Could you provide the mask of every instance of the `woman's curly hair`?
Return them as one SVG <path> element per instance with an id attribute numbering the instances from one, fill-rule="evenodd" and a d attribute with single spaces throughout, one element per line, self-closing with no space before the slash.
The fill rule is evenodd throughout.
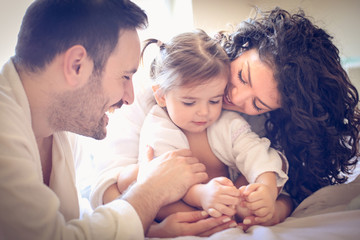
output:
<path id="1" fill-rule="evenodd" d="M 256 18 L 242 22 L 238 29 L 223 42 L 223 46 L 231 60 L 236 59 L 243 52 L 250 49 L 257 49 L 261 60 L 268 64 L 273 69 L 281 99 L 281 108 L 271 112 L 266 124 L 267 136 L 271 140 L 274 147 L 284 152 L 289 162 L 289 180 L 285 186 L 285 188 L 295 201 L 300 202 L 312 193 L 322 187 L 347 181 L 346 174 L 350 174 L 357 163 L 360 113 L 358 108 L 359 98 L 357 90 L 351 83 L 347 74 L 341 65 L 338 48 L 332 43 L 332 38 L 322 29 L 316 26 L 307 18 L 301 10 L 292 15 L 288 12 L 279 8 L 270 11 L 261 13 L 259 10 Z"/>

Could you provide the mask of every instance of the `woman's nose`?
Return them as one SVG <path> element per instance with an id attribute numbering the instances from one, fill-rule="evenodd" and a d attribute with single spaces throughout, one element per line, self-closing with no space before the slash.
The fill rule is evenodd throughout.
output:
<path id="1" fill-rule="evenodd" d="M 238 88 L 234 87 L 232 90 L 231 95 L 231 99 L 232 103 L 238 106 L 239 107 L 244 107 L 248 101 L 250 98 L 251 100 L 251 91 L 245 88 Z"/>

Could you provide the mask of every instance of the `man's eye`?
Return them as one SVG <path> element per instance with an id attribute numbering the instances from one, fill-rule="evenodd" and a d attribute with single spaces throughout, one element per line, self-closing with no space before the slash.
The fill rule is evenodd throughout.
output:
<path id="1" fill-rule="evenodd" d="M 240 70 L 238 74 L 238 77 L 241 83 L 242 82 L 243 84 L 247 84 L 247 82 L 243 79 L 242 74 L 242 70 Z"/>

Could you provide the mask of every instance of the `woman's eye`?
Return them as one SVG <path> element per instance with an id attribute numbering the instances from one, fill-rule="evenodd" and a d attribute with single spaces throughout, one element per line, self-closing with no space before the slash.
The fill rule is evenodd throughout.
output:
<path id="1" fill-rule="evenodd" d="M 243 79 L 242 74 L 242 70 L 240 70 L 238 74 L 238 77 L 241 83 L 242 82 L 243 84 L 247 84 L 247 82 Z"/>
<path id="2" fill-rule="evenodd" d="M 126 80 L 130 80 L 132 78 L 129 76 L 123 76 Z"/>
<path id="3" fill-rule="evenodd" d="M 254 109 L 258 112 L 260 112 L 264 109 L 259 108 L 256 104 L 256 102 L 257 101 L 253 100 L 253 105 Z"/>

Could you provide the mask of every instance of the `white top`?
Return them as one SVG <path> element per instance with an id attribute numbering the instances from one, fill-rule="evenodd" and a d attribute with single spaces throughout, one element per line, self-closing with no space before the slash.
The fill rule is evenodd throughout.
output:
<path id="1" fill-rule="evenodd" d="M 98 179 L 97 179 L 92 187 L 92 192 L 90 198 L 92 207 L 94 208 L 102 204 L 102 198 L 105 190 L 111 185 L 117 182 L 117 176 L 123 167 L 129 164 L 134 164 L 138 163 L 139 145 L 139 136 L 145 117 L 154 105 L 156 104 L 151 87 L 145 85 L 143 88 L 138 90 L 133 104 L 124 106 L 120 109 L 116 110 L 110 117 L 106 139 L 102 140 L 99 144 L 102 144 L 100 153 L 95 153 L 95 162 L 97 162 L 97 168 L 101 172 Z M 254 116 L 239 114 L 251 125 L 251 129 L 260 136 L 264 136 L 265 131 L 264 124 L 266 118 L 265 114 Z"/>
<path id="2" fill-rule="evenodd" d="M 92 215 L 86 215 L 79 221 L 79 210 L 78 195 L 75 185 L 75 178 L 74 161 L 72 149 L 75 145 L 70 143 L 69 133 L 63 132 L 55 133 L 53 139 L 53 161 L 49 187 L 43 183 L 41 163 L 36 141 L 32 130 L 29 103 L 18 74 L 12 62 L 11 60 L 2 67 L 0 74 L 0 110 L 1 114 L 0 121 L 0 239 L 34 239 L 38 240 L 47 239 L 144 239 L 144 233 L 141 222 L 136 212 L 128 202 L 121 200 L 117 200 L 95 210 Z"/>
<path id="3" fill-rule="evenodd" d="M 266 138 L 261 138 L 251 130 L 250 125 L 238 114 L 234 112 L 223 110 L 218 120 L 207 128 L 207 135 L 209 144 L 215 156 L 232 170 L 245 176 L 249 183 L 254 183 L 258 176 L 266 172 L 275 172 L 277 176 L 277 186 L 280 187 L 284 185 L 288 178 L 286 174 L 282 170 L 282 161 L 276 150 L 270 147 L 270 141 Z M 151 146 L 154 150 L 154 155 L 158 156 L 164 153 L 172 150 L 185 148 L 189 149 L 189 144 L 186 136 L 171 120 L 166 111 L 157 105 L 154 105 L 146 117 L 140 133 L 139 156 L 140 161 L 146 158 L 146 145 Z M 235 180 L 236 176 L 232 174 L 232 180 Z"/>

